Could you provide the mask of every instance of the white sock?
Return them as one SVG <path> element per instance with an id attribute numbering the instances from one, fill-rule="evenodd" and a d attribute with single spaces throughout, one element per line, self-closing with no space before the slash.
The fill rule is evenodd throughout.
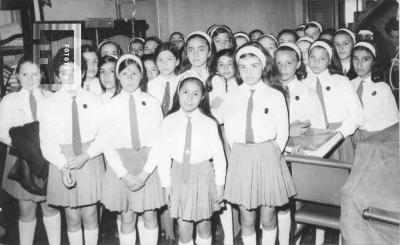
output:
<path id="1" fill-rule="evenodd" d="M 83 245 L 82 231 L 80 228 L 78 231 L 74 232 L 68 232 L 68 236 L 70 245 Z"/>
<path id="2" fill-rule="evenodd" d="M 98 239 L 99 229 L 97 228 L 89 230 L 90 229 L 84 229 L 85 245 L 97 245 L 98 241 Z"/>
<path id="3" fill-rule="evenodd" d="M 275 227 L 274 229 L 270 230 L 264 230 L 263 228 L 262 235 L 262 245 L 275 245 L 276 240 L 277 228 Z"/>
<path id="4" fill-rule="evenodd" d="M 117 224 L 118 232 L 120 235 L 121 231 L 121 220 L 117 218 L 117 222 L 116 220 Z"/>
<path id="5" fill-rule="evenodd" d="M 287 245 L 289 244 L 289 240 L 291 224 L 291 218 L 290 211 L 288 212 L 278 212 L 278 216 L 277 214 L 278 220 L 278 234 L 279 244 L 282 245 Z"/>
<path id="6" fill-rule="evenodd" d="M 325 230 L 317 228 L 316 229 L 316 234 L 315 245 L 321 245 L 325 242 L 324 241 Z"/>
<path id="7" fill-rule="evenodd" d="M 221 223 L 223 228 L 224 236 L 224 245 L 233 245 L 233 226 L 232 209 L 230 204 L 226 203 L 226 210 L 223 210 L 223 211 L 220 216 Z"/>
<path id="8" fill-rule="evenodd" d="M 190 242 L 184 243 L 180 241 L 179 240 L 178 245 L 194 245 L 193 240 L 188 241 Z"/>
<path id="9" fill-rule="evenodd" d="M 253 234 L 249 236 L 243 236 L 242 234 L 243 245 L 256 245 L 256 233 Z"/>
<path id="10" fill-rule="evenodd" d="M 33 221 L 27 222 L 20 221 L 18 222 L 19 230 L 19 234 L 20 244 L 23 245 L 32 245 L 33 243 L 36 225 L 37 222 L 36 217 Z"/>
<path id="11" fill-rule="evenodd" d="M 209 238 L 201 238 L 197 233 L 196 240 L 196 245 L 211 245 L 212 239 L 211 235 Z"/>
<path id="12" fill-rule="evenodd" d="M 58 212 L 58 213 L 52 216 L 47 217 L 43 216 L 43 220 L 47 235 L 48 239 L 50 245 L 60 245 L 61 241 L 61 219 L 60 212 Z"/>
<path id="13" fill-rule="evenodd" d="M 145 228 L 144 224 L 143 227 L 142 235 L 141 236 L 139 231 L 140 241 L 141 245 L 157 245 L 158 237 L 158 231 L 159 231 L 158 227 L 151 229 Z"/>
<path id="14" fill-rule="evenodd" d="M 136 229 L 134 232 L 126 234 L 120 233 L 119 235 L 120 245 L 135 245 L 136 243 Z"/>
<path id="15" fill-rule="evenodd" d="M 140 243 L 142 244 L 145 239 L 146 241 L 145 235 L 146 233 L 144 223 L 142 216 L 138 216 L 137 225 L 137 230 L 139 235 Z"/>

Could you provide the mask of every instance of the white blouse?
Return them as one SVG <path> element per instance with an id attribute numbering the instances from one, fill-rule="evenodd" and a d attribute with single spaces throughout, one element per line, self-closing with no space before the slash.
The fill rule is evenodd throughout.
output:
<path id="1" fill-rule="evenodd" d="M 360 128 L 370 132 L 375 131 L 379 131 L 384 129 L 394 124 L 399 122 L 399 111 L 396 104 L 394 96 L 390 88 L 387 84 L 383 82 L 379 82 L 375 83 L 371 80 L 371 77 L 367 77 L 369 78 L 364 79 L 362 96 L 362 100 L 363 110 L 365 118 L 365 124 Z M 361 82 L 361 78 L 357 77 L 351 81 L 351 82 L 356 92 Z"/>
<path id="2" fill-rule="evenodd" d="M 186 131 L 188 120 L 186 113 L 180 110 L 168 116 L 163 120 L 157 144 L 151 150 L 146 165 L 149 164 L 151 165 L 158 164 L 158 169 L 161 181 L 163 187 L 169 187 L 171 184 L 171 177 L 170 172 L 172 159 L 179 163 L 183 163 L 183 157 L 185 145 Z M 216 185 L 225 185 L 226 163 L 222 142 L 219 136 L 216 122 L 196 109 L 190 114 L 192 129 L 191 145 L 190 164 L 197 164 L 212 159 L 213 166 L 215 171 L 215 181 Z"/>
<path id="3" fill-rule="evenodd" d="M 85 90 L 94 94 L 95 95 L 99 95 L 103 94 L 103 91 L 101 87 L 99 78 L 97 77 L 95 77 L 91 79 L 86 79 L 86 82 L 85 80 L 83 90 Z"/>
<path id="4" fill-rule="evenodd" d="M 322 88 L 326 113 L 327 113 L 328 123 L 342 123 L 338 130 L 345 137 L 353 134 L 355 130 L 364 124 L 364 117 L 361 104 L 354 89 L 351 85 L 348 78 L 344 76 L 335 74 L 336 75 L 331 75 L 328 70 L 316 75 L 315 79 L 307 79 L 304 81 L 307 86 L 316 91 L 317 77 L 319 78 Z"/>
<path id="5" fill-rule="evenodd" d="M 217 108 L 212 108 L 213 101 L 218 98 L 222 99 L 222 101 L 225 99 L 227 92 L 232 90 L 238 88 L 238 85 L 235 78 L 232 78 L 227 81 L 222 77 L 220 75 L 216 75 L 212 78 L 211 83 L 213 88 L 211 92 L 210 90 L 209 97 L 209 102 L 211 109 L 211 111 L 213 115 L 218 121 L 220 123 L 222 122 L 222 118 L 220 106 Z"/>
<path id="6" fill-rule="evenodd" d="M 251 87 L 245 83 L 241 84 L 237 89 L 230 92 L 227 95 L 222 106 L 222 116 L 225 127 L 225 131 L 228 142 L 232 148 L 234 143 L 245 143 L 246 126 L 248 101 L 251 94 L 250 90 L 255 89 L 253 96 L 253 102 L 252 125 L 255 143 L 260 143 L 271 140 L 275 140 L 278 146 L 282 151 L 285 147 L 288 138 L 289 132 L 288 112 L 284 96 L 281 92 L 267 85 L 261 80 Z"/>
<path id="7" fill-rule="evenodd" d="M 170 92 L 170 96 L 169 109 L 171 109 L 173 104 L 173 99 L 175 92 L 176 92 L 179 81 L 179 77 L 175 75 L 169 78 L 165 78 L 161 75 L 160 75 L 155 78 L 149 81 L 148 84 L 148 93 L 157 99 L 160 105 L 164 102 L 163 101 L 165 89 L 167 82 L 169 82 Z"/>

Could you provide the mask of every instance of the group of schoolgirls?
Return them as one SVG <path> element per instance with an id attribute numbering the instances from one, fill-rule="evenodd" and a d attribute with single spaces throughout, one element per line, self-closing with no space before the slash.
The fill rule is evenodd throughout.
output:
<path id="1" fill-rule="evenodd" d="M 106 209 L 118 212 L 117 224 L 120 244 L 136 244 L 136 219 L 141 216 L 137 225 L 140 244 L 157 244 L 159 234 L 158 211 L 162 210 L 161 224 L 175 243 L 173 219 L 177 221 L 178 244 L 197 244 L 212 244 L 211 219 L 214 212 L 219 211 L 224 235 L 224 244 L 234 244 L 231 204 L 239 208 L 242 240 L 245 245 L 256 245 L 256 214 L 259 218 L 262 231 L 262 244 L 289 244 L 290 214 L 284 207 L 296 191 L 283 155 L 288 137 L 302 135 L 309 127 L 324 129 L 334 127 L 343 137 L 343 142 L 330 157 L 351 162 L 354 156 L 355 143 L 369 135 L 398 123 L 399 115 L 393 95 L 388 85 L 380 80 L 376 48 L 372 41 L 356 41 L 354 33 L 348 29 L 338 29 L 333 36 L 333 41 L 321 38 L 322 25 L 314 21 L 295 30 L 285 29 L 276 37 L 256 29 L 248 35 L 242 32 L 233 33 L 229 27 L 222 25 L 212 25 L 207 32 L 195 31 L 185 37 L 179 32 L 171 34 L 169 41 L 164 43 L 154 37 L 143 40 L 135 37 L 129 44 L 128 53 L 124 54 L 118 43 L 108 40 L 101 43 L 97 49 L 86 45 L 82 46 L 82 66 L 78 67 L 71 56 L 65 62 L 65 49 L 60 50 L 52 61 L 55 75 L 61 86 L 54 94 L 40 89 L 41 73 L 38 65 L 23 57 L 18 63 L 16 74 L 22 88 L 19 92 L 9 94 L 0 102 L 0 141 L 11 147 L 9 129 L 34 121 L 40 121 L 41 151 L 50 164 L 46 197 L 29 193 L 16 182 L 7 178 L 7 173 L 16 161 L 15 155 L 7 154 L 2 188 L 18 200 L 20 214 L 18 223 L 20 244 L 32 244 L 34 239 L 37 203 L 41 205 L 49 244 L 60 244 L 61 236 L 60 208 L 65 210 L 69 244 L 97 244 L 99 235 L 97 203 L 102 203 Z M 352 71 L 355 75 L 351 81 L 344 74 L 349 76 Z"/>

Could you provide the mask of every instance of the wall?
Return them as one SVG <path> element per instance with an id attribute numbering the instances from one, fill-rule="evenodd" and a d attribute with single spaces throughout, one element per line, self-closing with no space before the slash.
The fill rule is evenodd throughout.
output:
<path id="1" fill-rule="evenodd" d="M 45 20 L 84 20 L 88 18 L 115 18 L 116 16 L 115 4 L 114 0 L 51 0 L 52 7 L 45 6 L 44 9 Z"/>

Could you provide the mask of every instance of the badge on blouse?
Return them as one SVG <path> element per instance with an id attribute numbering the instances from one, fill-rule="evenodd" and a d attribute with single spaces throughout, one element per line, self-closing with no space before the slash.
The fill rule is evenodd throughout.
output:
<path id="1" fill-rule="evenodd" d="M 329 86 L 327 86 L 326 89 L 328 91 L 330 91 L 331 87 Z"/>
<path id="2" fill-rule="evenodd" d="M 86 109 L 87 109 L 88 105 L 87 107 L 87 104 L 83 104 L 83 108 Z"/>
<path id="3" fill-rule="evenodd" d="M 295 96 L 295 100 L 299 100 L 301 98 L 299 96 Z"/>
<path id="4" fill-rule="evenodd" d="M 267 109 L 269 108 L 265 108 L 264 111 L 265 114 L 267 114 L 269 110 Z"/>
<path id="5" fill-rule="evenodd" d="M 372 92 L 372 96 L 374 96 L 378 93 L 375 91 L 374 91 Z"/>
<path id="6" fill-rule="evenodd" d="M 145 106 L 146 104 L 146 102 L 144 101 L 142 101 L 142 105 Z"/>

